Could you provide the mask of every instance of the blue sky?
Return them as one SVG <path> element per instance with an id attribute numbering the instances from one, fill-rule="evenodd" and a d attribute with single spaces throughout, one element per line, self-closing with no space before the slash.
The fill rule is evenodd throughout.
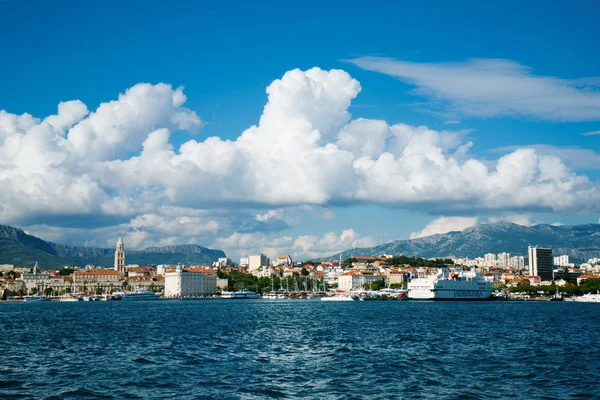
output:
<path id="1" fill-rule="evenodd" d="M 202 121 L 193 130 L 171 125 L 169 142 L 176 148 L 190 140 L 201 142 L 210 137 L 234 141 L 250 126 L 258 124 L 267 100 L 266 88 L 290 69 L 342 69 L 360 83 L 361 90 L 347 109 L 354 119 L 384 120 L 390 126 L 401 123 L 413 127 L 426 126 L 431 130 L 460 132 L 460 144 L 472 142 L 468 155 L 493 169 L 501 156 L 533 145 L 538 156 L 557 156 L 571 175 L 587 177 L 588 183 L 577 182 L 580 193 L 589 189 L 589 197 L 546 205 L 530 198 L 503 206 L 496 199 L 477 202 L 452 200 L 444 207 L 444 198 L 452 195 L 441 190 L 436 205 L 418 205 L 397 195 L 380 203 L 385 194 L 339 196 L 329 193 L 327 199 L 267 200 L 213 196 L 210 203 L 178 200 L 184 192 L 154 184 L 127 189 L 102 181 L 97 167 L 90 171 L 66 164 L 60 167 L 74 178 L 95 179 L 94 194 L 82 194 L 88 200 L 98 194 L 103 199 L 86 203 L 76 212 L 35 203 L 16 211 L 10 200 L 24 195 L 38 199 L 34 188 L 15 188 L 14 196 L 3 197 L 4 223 L 20 226 L 45 238 L 76 244 L 106 245 L 123 233 L 134 247 L 190 241 L 224 248 L 234 256 L 252 251 L 295 251 L 301 259 L 350 246 L 407 238 L 441 216 L 471 219 L 447 219 L 423 232 L 430 233 L 505 218 L 522 223 L 598 223 L 598 211 L 592 205 L 600 176 L 600 135 L 581 135 L 599 130 L 600 54 L 598 19 L 600 7 L 597 2 L 487 2 L 473 1 L 439 2 L 363 2 L 230 2 L 206 3 L 153 1 L 55 2 L 7 0 L 0 3 L 0 35 L 4 38 L 1 59 L 0 109 L 15 115 L 30 114 L 40 119 L 56 113 L 58 102 L 80 99 L 91 113 L 138 83 L 165 83 L 184 88 L 186 108 Z M 130 198 L 140 194 L 139 204 L 190 208 L 177 213 L 180 222 L 192 217 L 200 225 L 213 221 L 217 226 L 187 230 L 176 225 L 170 231 L 133 221 L 143 215 L 161 215 L 154 207 L 107 212 L 108 198 Z M 531 78 L 540 80 L 540 94 L 519 92 L 519 84 L 535 83 Z M 28 170 L 14 176 L 16 162 L 1 179 L 10 181 L 41 172 Z M 141 143 L 115 159 L 134 157 L 141 152 Z M 170 194 L 159 199 L 147 197 L 149 187 Z M 491 68 L 471 63 L 472 59 L 495 60 Z M 480 90 L 493 78 L 500 82 L 496 89 Z M 503 85 L 506 75 L 515 78 L 516 87 Z M 469 78 L 463 82 L 456 79 L 456 72 L 465 71 Z M 154 122 L 144 134 L 163 126 Z M 304 236 L 314 237 L 311 243 L 296 240 Z M 342 240 L 342 231 L 349 229 L 354 233 Z M 472 81 L 473 74 L 483 73 L 481 81 Z M 255 219 L 271 211 L 275 217 Z M 499 64 L 498 60 L 510 60 L 511 65 Z M 337 238 L 323 236 L 333 230 Z M 159 216 L 172 219 L 173 212 Z M 55 192 L 55 198 L 69 192 Z M 365 57 L 373 57 L 365 67 Z M 428 198 L 436 193 L 422 192 Z"/>

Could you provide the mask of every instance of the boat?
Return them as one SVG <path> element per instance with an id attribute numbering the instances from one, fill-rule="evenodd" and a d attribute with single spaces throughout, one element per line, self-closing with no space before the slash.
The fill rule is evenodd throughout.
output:
<path id="1" fill-rule="evenodd" d="M 25 296 L 23 300 L 23 301 L 28 302 L 34 302 L 45 301 L 49 301 L 49 299 L 45 296 L 38 293 L 35 293 L 37 294 Z"/>
<path id="2" fill-rule="evenodd" d="M 244 288 L 241 288 L 240 290 L 233 292 L 222 292 L 221 298 L 224 299 L 259 299 L 261 296 L 257 293 Z"/>
<path id="3" fill-rule="evenodd" d="M 460 272 L 452 271 L 446 267 L 440 267 L 435 275 L 423 275 L 408 282 L 408 291 L 407 295 L 409 299 L 418 300 L 486 300 L 492 298 L 492 282 L 487 281 L 478 273 L 474 271 Z"/>
<path id="4" fill-rule="evenodd" d="M 600 303 L 600 293 L 596 292 L 598 293 L 592 294 L 594 293 L 588 293 L 581 296 L 573 297 L 573 301 L 578 302 L 585 302 Z"/>
<path id="5" fill-rule="evenodd" d="M 115 292 L 111 298 L 113 300 L 118 300 L 119 298 L 123 301 L 137 301 L 156 300 L 160 299 L 160 295 L 143 288 L 138 288 L 132 292 L 126 292 L 128 291 L 120 292 Z"/>
<path id="6" fill-rule="evenodd" d="M 321 297 L 320 301 L 339 302 L 345 302 L 354 301 L 358 300 L 358 297 L 347 294 L 337 294 L 333 296 L 323 297 Z"/>
<path id="7" fill-rule="evenodd" d="M 82 298 L 73 296 L 73 295 L 66 294 L 61 296 L 56 300 L 63 302 L 76 302 L 84 300 Z"/>
<path id="8" fill-rule="evenodd" d="M 397 289 L 385 288 L 379 291 L 380 296 L 385 299 L 397 299 L 404 298 L 406 295 L 406 290 L 401 289 Z"/>
<path id="9" fill-rule="evenodd" d="M 271 300 L 275 300 L 279 298 L 278 295 L 277 291 L 271 291 L 269 292 L 263 296 L 263 299 Z"/>

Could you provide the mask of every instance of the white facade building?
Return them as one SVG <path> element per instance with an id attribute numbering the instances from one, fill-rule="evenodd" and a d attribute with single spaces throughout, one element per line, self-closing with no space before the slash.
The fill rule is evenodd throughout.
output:
<path id="1" fill-rule="evenodd" d="M 338 283 L 338 279 L 341 274 L 343 273 L 343 269 L 338 267 L 329 267 L 331 268 L 324 269 L 323 272 L 323 277 L 325 282 L 329 285 L 335 284 Z"/>
<path id="2" fill-rule="evenodd" d="M 213 274 L 205 274 L 199 270 L 185 269 L 178 265 L 174 271 L 165 272 L 165 285 L 164 298 L 175 298 L 198 297 L 216 294 L 217 282 L 217 276 Z"/>
<path id="3" fill-rule="evenodd" d="M 226 257 L 225 257 L 223 258 L 218 258 L 217 262 L 213 263 L 213 266 L 216 267 L 225 267 L 231 265 L 232 265 L 232 260 Z"/>
<path id="4" fill-rule="evenodd" d="M 279 255 L 273 264 L 277 266 L 286 265 L 288 266 L 292 265 L 292 260 L 290 256 L 288 255 Z"/>
<path id="5" fill-rule="evenodd" d="M 484 258 L 487 266 L 492 266 L 496 264 L 496 255 L 491 253 L 487 253 L 489 254 L 485 254 Z"/>
<path id="6" fill-rule="evenodd" d="M 559 266 L 570 266 L 569 257 L 568 255 L 561 255 L 553 258 L 554 264 L 554 265 Z"/>
<path id="7" fill-rule="evenodd" d="M 338 290 L 350 291 L 353 290 L 363 289 L 365 285 L 367 285 L 373 282 L 378 281 L 384 280 L 384 277 L 376 273 L 369 273 L 362 271 L 353 270 L 344 273 L 339 276 L 338 281 Z"/>
<path id="8" fill-rule="evenodd" d="M 523 256 L 515 256 L 511 258 L 511 260 L 510 265 L 515 268 L 520 269 L 526 268 L 525 267 L 525 257 Z"/>
<path id="9" fill-rule="evenodd" d="M 249 256 L 249 260 L 248 269 L 250 272 L 258 269 L 264 266 L 268 266 L 269 261 L 268 257 L 264 254 L 260 253 L 262 254 L 251 255 Z"/>
<path id="10" fill-rule="evenodd" d="M 508 267 L 510 264 L 510 254 L 505 252 L 504 252 L 497 254 L 497 265 L 503 267 Z"/>
<path id="11" fill-rule="evenodd" d="M 240 260 L 240 265 L 247 266 L 249 265 L 249 257 L 241 257 Z"/>

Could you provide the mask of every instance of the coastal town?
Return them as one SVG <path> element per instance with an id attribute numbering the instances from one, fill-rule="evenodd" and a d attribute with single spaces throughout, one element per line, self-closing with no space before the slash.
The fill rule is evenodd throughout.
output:
<path id="1" fill-rule="evenodd" d="M 2 300 L 24 301 L 37 299 L 66 301 L 101 300 L 120 300 L 126 297 L 177 299 L 208 298 L 264 298 L 268 299 L 325 297 L 334 296 L 351 297 L 359 299 L 406 299 L 407 288 L 420 277 L 432 277 L 442 267 L 453 271 L 452 279 L 459 280 L 457 273 L 465 274 L 468 270 L 491 287 L 495 298 L 547 300 L 595 293 L 600 287 L 600 259 L 596 258 L 580 264 L 572 263 L 567 255 L 552 256 L 552 249 L 529 246 L 527 256 L 512 256 L 508 253 L 486 254 L 478 258 L 441 258 L 427 259 L 402 255 L 356 256 L 341 260 L 294 262 L 289 255 L 281 255 L 272 260 L 264 254 L 256 254 L 241 258 L 238 265 L 228 258 L 220 258 L 210 265 L 151 265 L 147 266 L 127 265 L 124 243 L 120 238 L 115 249 L 114 265 L 110 267 L 89 265 L 83 266 L 66 266 L 58 270 L 44 270 L 37 262 L 33 268 L 4 264 L 0 265 L 0 292 Z"/>

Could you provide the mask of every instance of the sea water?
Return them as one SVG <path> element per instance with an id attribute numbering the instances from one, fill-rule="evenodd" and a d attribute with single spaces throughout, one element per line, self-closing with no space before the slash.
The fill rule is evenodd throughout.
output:
<path id="1" fill-rule="evenodd" d="M 200 300 L 194 301 L 39 303 L 1 303 L 0 380 L 0 399 L 24 398 L 37 399 L 249 399 L 265 398 L 348 399 L 571 399 L 600 398 L 600 304 L 557 302 L 437 302 L 381 301 L 341 303 L 306 300 Z"/>

